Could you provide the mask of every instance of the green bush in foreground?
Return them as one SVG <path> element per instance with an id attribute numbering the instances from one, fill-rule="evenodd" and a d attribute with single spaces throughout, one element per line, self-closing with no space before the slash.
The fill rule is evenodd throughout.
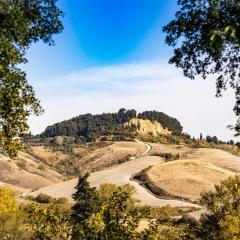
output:
<path id="1" fill-rule="evenodd" d="M 240 239 L 240 176 L 235 176 L 228 179 L 222 182 L 220 186 L 215 186 L 215 191 L 211 191 L 202 195 L 201 200 L 201 204 L 207 207 L 209 213 L 201 216 L 200 222 L 200 226 L 199 235 L 200 239 L 213 240 L 236 240 Z"/>

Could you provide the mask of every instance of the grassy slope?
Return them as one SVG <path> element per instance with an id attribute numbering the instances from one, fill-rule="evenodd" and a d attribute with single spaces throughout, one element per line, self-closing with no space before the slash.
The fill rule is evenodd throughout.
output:
<path id="1" fill-rule="evenodd" d="M 169 152 L 173 154 L 180 153 L 181 159 L 161 164 L 147 169 L 136 175 L 136 178 L 152 191 L 160 196 L 188 199 L 188 200 L 195 201 L 199 199 L 201 192 L 212 190 L 215 184 L 219 184 L 221 180 L 233 175 L 240 173 L 240 158 L 228 152 L 217 149 L 206 148 L 190 149 L 183 146 L 173 145 L 153 144 L 152 154 L 156 155 L 162 152 Z"/>

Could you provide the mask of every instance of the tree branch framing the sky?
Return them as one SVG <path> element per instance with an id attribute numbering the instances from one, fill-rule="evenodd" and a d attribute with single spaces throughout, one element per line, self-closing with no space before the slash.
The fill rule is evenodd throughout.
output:
<path id="1" fill-rule="evenodd" d="M 25 57 L 26 51 L 32 43 L 36 43 L 40 40 L 50 45 L 54 44 L 52 37 L 55 34 L 61 32 L 63 28 L 61 18 L 63 14 L 56 4 L 57 0 L 0 0 L 0 145 L 11 157 L 15 157 L 17 153 L 22 147 L 20 139 L 22 133 L 26 132 L 28 129 L 27 119 L 32 114 L 39 115 L 43 110 L 38 99 L 36 97 L 32 86 L 28 84 L 26 77 L 26 73 L 19 68 L 20 64 L 24 64 L 28 61 Z"/>
<path id="2" fill-rule="evenodd" d="M 180 9 L 175 15 L 175 19 L 162 29 L 167 34 L 166 39 L 166 43 L 174 48 L 174 53 L 169 62 L 179 68 L 183 69 L 184 75 L 193 80 L 198 74 L 205 79 L 208 75 L 213 74 L 216 78 L 216 97 L 222 96 L 222 92 L 229 86 L 234 90 L 236 99 L 234 111 L 238 119 L 234 128 L 237 135 L 240 135 L 240 1 L 226 0 L 179 0 L 178 3 Z"/>

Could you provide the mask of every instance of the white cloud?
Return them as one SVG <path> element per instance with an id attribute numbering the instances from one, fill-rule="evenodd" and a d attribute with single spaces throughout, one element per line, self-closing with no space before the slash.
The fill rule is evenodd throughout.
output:
<path id="1" fill-rule="evenodd" d="M 201 132 L 204 134 L 216 135 L 223 139 L 228 139 L 232 137 L 233 133 L 225 127 L 228 125 L 234 124 L 236 120 L 232 111 L 234 103 L 234 96 L 229 90 L 225 93 L 223 98 L 215 98 L 215 83 L 214 79 L 203 80 L 199 79 L 193 81 L 183 77 L 182 72 L 173 66 L 154 63 L 141 63 L 139 64 L 129 64 L 90 68 L 46 81 L 41 81 L 37 86 L 37 92 L 45 109 L 45 115 L 36 118 L 32 117 L 30 121 L 31 128 L 34 133 L 42 132 L 46 126 L 65 119 L 87 112 L 94 113 L 111 112 L 116 111 L 121 107 L 130 108 L 134 108 L 139 111 L 148 110 L 156 110 L 164 112 L 179 119 L 184 127 L 184 130 L 196 136 Z"/>

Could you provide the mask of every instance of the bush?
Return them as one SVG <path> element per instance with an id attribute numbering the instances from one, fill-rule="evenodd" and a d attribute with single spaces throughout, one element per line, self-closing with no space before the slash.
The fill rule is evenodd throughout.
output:
<path id="1" fill-rule="evenodd" d="M 222 181 L 220 185 L 216 186 L 214 191 L 203 193 L 201 197 L 200 202 L 207 210 L 207 212 L 201 216 L 200 221 L 199 235 L 204 240 L 212 239 L 213 240 L 231 240 L 240 239 L 240 233 L 239 229 L 240 223 L 240 200 L 240 176 L 234 176 Z"/>
<path id="2" fill-rule="evenodd" d="M 102 136 L 104 137 L 101 137 L 100 141 L 108 141 L 108 138 L 106 136 Z"/>
<path id="3" fill-rule="evenodd" d="M 42 164 L 41 163 L 38 167 L 38 169 L 42 171 L 46 170 L 46 167 Z"/>
<path id="4" fill-rule="evenodd" d="M 117 160 L 118 164 L 121 164 L 125 162 L 129 161 L 129 160 L 131 156 L 132 155 L 128 155 L 122 158 Z"/>
<path id="5" fill-rule="evenodd" d="M 12 190 L 7 187 L 3 186 L 0 186 L 0 239 L 26 239 L 23 237 L 24 231 L 24 221 L 26 220 L 23 212 L 20 208 L 15 199 L 15 194 Z"/>
<path id="6" fill-rule="evenodd" d="M 179 153 L 177 154 L 173 154 L 169 152 L 170 153 L 153 153 L 150 155 L 154 156 L 158 156 L 163 158 L 166 162 L 174 160 L 176 160 L 180 159 L 180 155 Z"/>
<path id="7" fill-rule="evenodd" d="M 64 197 L 60 197 L 62 198 L 57 198 L 56 200 L 56 204 L 67 204 L 68 203 L 68 199 Z"/>
<path id="8" fill-rule="evenodd" d="M 36 195 L 35 201 L 39 202 L 37 203 L 49 204 L 53 202 L 54 200 L 54 198 L 46 194 L 40 193 L 37 197 Z"/>

